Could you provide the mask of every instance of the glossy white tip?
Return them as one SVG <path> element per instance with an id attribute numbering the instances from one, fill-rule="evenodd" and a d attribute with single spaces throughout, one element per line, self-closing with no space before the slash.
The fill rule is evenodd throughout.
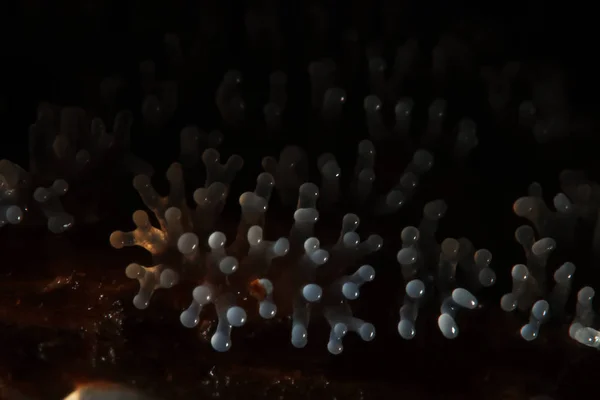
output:
<path id="1" fill-rule="evenodd" d="M 304 298 L 307 302 L 318 302 L 321 298 L 323 293 L 322 289 L 319 285 L 315 284 L 306 284 L 302 289 L 302 294 Z"/>

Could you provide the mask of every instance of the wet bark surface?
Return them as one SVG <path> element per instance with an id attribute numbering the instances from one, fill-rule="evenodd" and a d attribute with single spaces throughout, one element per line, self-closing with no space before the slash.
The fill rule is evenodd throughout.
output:
<path id="1" fill-rule="evenodd" d="M 517 334 L 523 319 L 502 312 L 496 302 L 484 302 L 481 308 L 460 317 L 461 335 L 454 341 L 444 339 L 437 328 L 435 307 L 423 310 L 417 336 L 411 341 L 400 340 L 396 331 L 396 306 L 383 307 L 387 299 L 377 298 L 376 291 L 387 290 L 383 282 L 365 295 L 364 300 L 378 329 L 377 339 L 367 344 L 349 336 L 345 342 L 345 352 L 336 358 L 325 351 L 326 327 L 318 322 L 311 325 L 309 346 L 303 350 L 294 349 L 289 343 L 289 322 L 284 320 L 266 323 L 250 319 L 248 325 L 234 332 L 234 347 L 226 354 L 213 352 L 208 341 L 213 323 L 209 314 L 197 329 L 185 329 L 179 324 L 178 315 L 187 306 L 189 291 L 177 288 L 157 292 L 148 310 L 135 310 L 130 302 L 138 286 L 124 276 L 123 266 L 140 254 L 134 249 L 117 251 L 99 243 L 84 245 L 78 238 L 87 233 L 93 237 L 106 227 L 81 228 L 75 236 L 29 238 L 3 234 L 0 249 L 7 255 L 3 263 L 0 290 L 0 366 L 1 386 L 9 398 L 51 399 L 64 397 L 76 384 L 99 381 L 116 382 L 135 387 L 158 398 L 357 398 L 458 399 L 462 398 L 521 399 L 541 393 L 568 399 L 574 392 L 594 390 L 590 375 L 597 360 L 596 352 L 579 346 L 567 337 L 568 324 L 548 324 L 537 341 L 527 343 Z"/>

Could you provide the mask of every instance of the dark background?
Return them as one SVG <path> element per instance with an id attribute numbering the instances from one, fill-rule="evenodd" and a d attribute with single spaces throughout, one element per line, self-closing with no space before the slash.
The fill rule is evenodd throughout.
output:
<path id="1" fill-rule="evenodd" d="M 140 60 L 155 57 L 165 32 L 181 33 L 189 41 L 195 31 L 202 28 L 199 14 L 207 11 L 220 16 L 219 21 L 231 38 L 207 64 L 222 67 L 240 66 L 250 61 L 244 55 L 244 16 L 246 8 L 262 4 L 250 1 L 175 1 L 171 2 L 115 1 L 66 1 L 48 2 L 29 0 L 7 6 L 2 41 L 5 76 L 3 92 L 11 98 L 11 116 L 17 111 L 29 109 L 43 99 L 75 104 L 90 101 L 80 81 L 116 74 L 131 73 Z M 386 45 L 392 47 L 409 37 L 415 37 L 430 45 L 435 44 L 440 33 L 462 24 L 467 26 L 466 36 L 482 30 L 494 38 L 481 61 L 492 64 L 508 59 L 531 60 L 556 60 L 570 72 L 577 100 L 594 94 L 593 87 L 597 63 L 593 46 L 598 36 L 594 28 L 593 14 L 576 1 L 567 6 L 541 1 L 484 3 L 467 1 L 454 2 L 432 1 L 419 2 L 383 0 L 368 2 L 357 1 L 323 1 L 329 17 L 331 37 L 324 39 L 334 49 L 340 32 L 347 27 L 356 27 L 363 42 L 384 36 L 384 16 L 395 23 L 393 35 L 386 35 Z M 279 6 L 284 35 L 289 44 L 284 59 L 289 65 L 304 57 L 301 50 L 309 22 L 306 11 L 311 2 L 291 1 L 265 1 Z"/>

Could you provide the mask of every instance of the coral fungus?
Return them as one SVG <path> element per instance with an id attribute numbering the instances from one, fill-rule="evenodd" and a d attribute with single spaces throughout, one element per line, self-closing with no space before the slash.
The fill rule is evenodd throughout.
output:
<path id="1" fill-rule="evenodd" d="M 182 167 L 176 162 L 167 171 L 171 194 L 162 198 L 153 188 L 148 177 L 141 175 L 134 178 L 134 185 L 148 208 L 156 215 L 159 227 L 153 227 L 146 212 L 137 210 L 133 216 L 136 229 L 131 232 L 114 232 L 109 240 L 114 248 L 134 245 L 141 246 L 152 254 L 155 265 L 147 267 L 132 263 L 126 268 L 127 277 L 140 281 L 140 290 L 134 299 L 134 305 L 141 309 L 147 307 L 153 292 L 160 288 L 170 288 L 184 278 L 200 283 L 193 289 L 191 305 L 181 313 L 180 321 L 186 327 L 195 327 L 205 306 L 214 304 L 219 322 L 210 342 L 217 351 L 227 351 L 231 346 L 231 328 L 244 325 L 248 317 L 244 305 L 254 298 L 260 318 L 269 319 L 282 314 L 292 316 L 291 342 L 296 347 L 305 347 L 307 340 L 307 331 L 311 315 L 320 310 L 331 327 L 328 350 L 335 354 L 342 352 L 342 339 L 350 329 L 366 340 L 372 340 L 376 333 L 373 325 L 353 316 L 349 302 L 358 298 L 360 286 L 375 279 L 375 269 L 369 265 L 362 265 L 352 274 L 344 276 L 344 271 L 357 267 L 362 259 L 381 248 L 383 241 L 378 235 L 372 235 L 362 242 L 356 232 L 360 221 L 356 214 L 346 214 L 343 218 L 341 232 L 336 243 L 324 247 L 314 233 L 314 227 L 320 217 L 317 207 L 320 191 L 314 183 L 303 183 L 298 187 L 293 184 L 299 180 L 296 168 L 304 162 L 302 152 L 295 148 L 283 149 L 279 160 L 265 159 L 264 164 L 272 167 L 279 180 L 267 172 L 260 174 L 254 191 L 240 195 L 241 220 L 234 240 L 228 246 L 226 235 L 217 230 L 219 217 L 229 194 L 231 181 L 242 166 L 241 157 L 233 155 L 224 165 L 219 162 L 219 153 L 214 149 L 208 149 L 201 155 L 207 171 L 206 185 L 194 192 L 195 209 L 186 205 Z M 288 236 L 266 241 L 264 230 L 268 203 L 275 187 L 284 201 L 294 195 L 298 197 L 293 225 Z M 336 198 L 335 175 L 327 172 L 331 165 L 331 159 L 325 169 L 323 190 L 326 202 Z M 369 188 L 357 183 L 356 190 L 365 196 L 369 194 Z"/>
<path id="2" fill-rule="evenodd" d="M 102 119 L 96 118 L 90 119 L 83 109 L 74 107 L 60 107 L 44 103 L 38 107 L 37 120 L 31 126 L 29 132 L 29 171 L 5 159 L 0 161 L 0 227 L 6 224 L 16 224 L 28 219 L 28 214 L 33 214 L 33 224 L 39 216 L 46 218 L 48 230 L 54 233 L 63 233 L 74 225 L 76 215 L 81 222 L 98 220 L 97 209 L 100 199 L 86 194 L 86 202 L 75 202 L 74 210 L 66 211 L 61 200 L 74 185 L 76 191 L 88 192 L 91 181 L 95 186 L 93 193 L 102 193 L 106 181 L 125 171 L 152 174 L 152 167 L 129 151 L 132 116 L 129 112 L 120 112 L 115 116 L 113 132 L 109 133 Z"/>

